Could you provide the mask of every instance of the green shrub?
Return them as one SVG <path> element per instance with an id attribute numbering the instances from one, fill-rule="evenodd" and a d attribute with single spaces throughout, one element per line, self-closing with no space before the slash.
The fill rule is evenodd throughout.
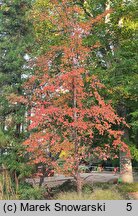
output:
<path id="1" fill-rule="evenodd" d="M 135 183 L 123 183 L 119 185 L 118 186 L 118 190 L 119 190 L 124 193 L 134 192 L 138 192 L 138 182 L 133 182 Z"/>
<path id="2" fill-rule="evenodd" d="M 94 185 L 92 184 L 86 184 L 84 185 L 83 186 L 82 190 L 83 192 L 84 193 L 88 193 L 86 194 L 92 193 L 94 189 Z"/>
<path id="3" fill-rule="evenodd" d="M 37 186 L 33 188 L 34 187 L 29 186 L 31 187 L 25 185 L 23 188 L 23 185 L 20 189 L 19 187 L 19 193 L 18 191 L 19 195 L 19 199 L 24 200 L 40 200 L 44 199 L 44 194 L 45 190 L 42 188 L 37 187 Z"/>
<path id="4" fill-rule="evenodd" d="M 41 187 L 41 188 L 37 186 L 33 187 L 30 183 L 23 182 L 25 183 L 20 183 L 18 191 L 19 199 L 26 200 L 41 200 L 47 198 L 45 197 L 47 193 L 47 188 Z"/>

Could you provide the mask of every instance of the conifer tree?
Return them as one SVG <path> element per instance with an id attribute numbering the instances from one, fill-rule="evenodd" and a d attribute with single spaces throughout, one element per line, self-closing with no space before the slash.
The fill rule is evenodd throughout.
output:
<path id="1" fill-rule="evenodd" d="M 31 56 L 31 49 L 33 37 L 32 38 L 33 31 L 31 21 L 28 17 L 31 6 L 31 0 L 2 0 L 1 3 L 0 10 L 1 14 L 0 19 L 0 118 L 1 122 L 0 125 L 2 132 L 8 136 L 8 143 L 7 148 L 13 149 L 9 153 L 7 158 L 7 162 L 9 166 L 15 169 L 17 168 L 16 164 L 20 162 L 19 155 L 20 144 L 24 136 L 25 116 L 26 109 L 23 90 L 22 85 L 28 75 L 30 74 L 31 70 L 28 65 L 29 59 Z M 10 157 L 13 159 L 11 164 Z M 1 146 L 2 149 L 6 147 Z"/>
<path id="2" fill-rule="evenodd" d="M 13 113 L 14 117 L 15 136 L 19 136 L 21 129 L 21 123 L 23 122 L 24 114 L 24 105 L 23 107 L 24 102 L 20 100 L 16 103 L 16 96 L 22 96 L 23 94 L 22 88 L 21 86 L 24 80 L 26 71 L 28 72 L 26 66 L 27 62 L 25 58 L 29 52 L 29 47 L 31 43 L 30 29 L 29 20 L 27 20 L 27 12 L 30 6 L 30 1 L 11 1 L 3 0 L 1 6 L 1 14 L 0 43 L 0 47 L 1 51 L 0 60 L 1 92 L 1 114 L 5 119 L 9 115 L 11 116 Z M 3 124 L 6 122 L 4 118 L 3 120 Z"/>

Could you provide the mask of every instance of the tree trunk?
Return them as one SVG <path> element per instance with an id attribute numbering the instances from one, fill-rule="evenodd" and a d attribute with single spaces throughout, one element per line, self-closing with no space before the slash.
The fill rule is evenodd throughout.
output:
<path id="1" fill-rule="evenodd" d="M 16 171 L 14 172 L 15 180 L 16 191 L 16 195 L 17 193 L 18 195 L 19 183 L 18 177 Z"/>
<path id="2" fill-rule="evenodd" d="M 79 169 L 77 174 L 76 172 L 76 180 L 77 190 L 78 196 L 81 196 L 82 192 L 82 181 L 80 176 Z"/>
<path id="3" fill-rule="evenodd" d="M 128 183 L 132 183 L 133 181 L 133 177 L 132 166 L 131 159 L 126 156 L 126 152 L 124 152 L 120 151 L 120 176 L 122 180 L 122 182 Z"/>
<path id="4" fill-rule="evenodd" d="M 120 151 L 120 168 L 121 178 L 123 182 L 125 182 L 129 183 L 133 182 L 133 178 L 132 165 L 130 157 L 127 156 L 127 152 L 124 152 Z M 125 140 L 129 140 L 129 133 L 128 128 L 125 128 L 124 131 L 124 138 Z"/>
<path id="5" fill-rule="evenodd" d="M 129 183 L 133 182 L 133 176 L 132 167 L 131 158 L 127 156 L 127 152 L 124 152 L 120 151 L 120 170 L 121 178 L 123 182 Z M 127 110 L 125 104 L 121 103 L 118 106 L 118 114 L 122 117 L 126 118 L 127 114 Z M 123 137 L 125 141 L 128 141 L 129 139 L 129 133 L 128 128 L 124 127 L 126 128 L 123 128 L 124 133 Z"/>
<path id="6" fill-rule="evenodd" d="M 80 197 L 82 190 L 82 184 L 80 175 L 79 170 L 79 152 L 78 154 L 79 148 L 79 144 L 77 138 L 77 129 L 74 129 L 73 133 L 73 137 L 75 152 L 76 169 L 75 176 L 76 178 L 77 192 Z M 75 77 L 73 80 L 73 100 L 74 116 L 74 122 L 77 122 L 77 115 L 76 111 L 77 105 L 77 97 L 76 82 Z"/>
<path id="7" fill-rule="evenodd" d="M 45 176 L 46 169 L 45 164 L 44 166 L 43 164 L 41 169 L 42 175 L 40 176 L 39 187 L 41 187 L 43 185 Z"/>
<path id="8" fill-rule="evenodd" d="M 17 138 L 21 135 L 20 134 L 21 123 L 17 123 L 19 124 L 16 124 L 16 129 L 15 134 Z"/>
<path id="9" fill-rule="evenodd" d="M 108 0 L 107 1 L 105 5 L 105 10 L 110 10 L 111 6 L 111 2 L 112 1 Z M 105 18 L 105 23 L 109 23 L 110 21 L 110 13 L 106 15 Z"/>

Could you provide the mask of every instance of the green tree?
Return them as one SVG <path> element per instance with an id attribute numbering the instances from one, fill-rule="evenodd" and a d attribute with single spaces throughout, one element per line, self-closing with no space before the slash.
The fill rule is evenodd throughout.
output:
<path id="1" fill-rule="evenodd" d="M 26 122 L 25 119 L 26 109 L 24 96 L 24 92 L 22 86 L 27 77 L 31 73 L 31 69 L 28 64 L 31 57 L 32 46 L 33 36 L 33 30 L 31 22 L 31 19 L 29 19 L 29 12 L 31 8 L 31 0 L 13 0 L 11 1 L 7 0 L 3 0 L 1 4 L 0 11 L 0 117 L 1 121 L 0 126 L 3 133 L 5 137 L 8 136 L 9 138 L 8 147 L 7 145 L 8 152 L 7 156 L 5 156 L 7 164 L 11 169 L 11 164 L 16 164 L 16 166 L 13 166 L 15 171 L 17 169 L 18 163 L 20 160 L 20 151 L 22 139 L 24 139 Z M 12 157 L 12 161 L 8 160 Z"/>
<path id="2" fill-rule="evenodd" d="M 102 81 L 110 89 L 108 98 L 110 96 L 119 115 L 125 118 L 127 122 L 130 126 L 130 128 L 123 128 L 124 132 L 124 139 L 128 144 L 132 150 L 132 157 L 137 160 L 137 142 L 136 144 L 138 130 L 137 125 L 137 106 L 138 108 L 137 91 L 138 91 L 137 84 L 138 77 L 137 72 L 137 36 L 136 32 L 137 28 L 137 22 L 136 17 L 137 5 L 136 1 L 122 1 L 118 0 L 113 2 L 109 1 L 106 3 L 104 0 L 102 4 L 109 7 L 113 9 L 113 13 L 106 17 L 105 22 L 101 23 L 99 26 L 94 28 L 94 31 L 97 32 L 97 36 L 101 45 L 92 53 L 95 57 L 90 63 L 91 72 L 98 74 Z M 125 155 L 120 154 L 123 166 L 121 164 L 121 169 L 124 169 L 125 163 L 131 164 L 125 156 Z M 89 37 L 87 43 L 92 43 Z M 132 180 L 131 176 L 131 180 L 127 177 L 126 181 Z M 91 9 L 92 14 L 93 9 Z M 125 178 L 125 176 L 122 177 Z"/>

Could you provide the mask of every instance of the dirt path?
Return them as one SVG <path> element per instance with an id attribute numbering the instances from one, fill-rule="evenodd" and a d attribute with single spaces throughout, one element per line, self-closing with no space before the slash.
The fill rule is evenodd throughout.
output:
<path id="1" fill-rule="evenodd" d="M 81 177 L 86 183 L 101 182 L 105 182 L 114 181 L 114 180 L 119 178 L 119 174 L 114 174 L 110 172 L 109 173 L 105 172 L 100 173 L 96 172 L 91 172 L 93 173 L 83 173 L 82 172 Z M 43 185 L 47 185 L 48 187 L 52 187 L 63 184 L 65 181 L 70 180 L 74 180 L 74 178 L 72 177 L 66 177 L 63 175 L 56 175 L 52 177 L 45 177 Z M 39 183 L 39 178 L 31 179 L 32 178 L 26 180 L 26 181 L 34 185 L 38 185 Z"/>

